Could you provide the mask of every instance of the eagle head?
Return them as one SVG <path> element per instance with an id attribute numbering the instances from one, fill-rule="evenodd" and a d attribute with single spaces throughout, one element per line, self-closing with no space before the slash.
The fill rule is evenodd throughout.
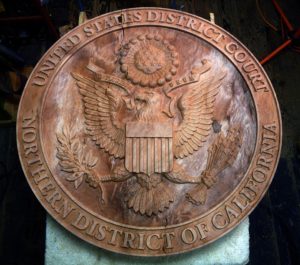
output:
<path id="1" fill-rule="evenodd" d="M 146 122 L 159 120 L 158 119 L 161 112 L 161 108 L 162 98 L 161 94 L 153 90 L 149 91 L 150 90 L 140 90 L 135 92 L 134 98 L 134 102 L 136 113 L 138 120 L 144 121 Z"/>

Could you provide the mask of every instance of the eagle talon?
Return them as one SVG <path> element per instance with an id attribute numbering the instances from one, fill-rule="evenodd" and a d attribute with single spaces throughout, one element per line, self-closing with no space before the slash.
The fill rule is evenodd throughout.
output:
<path id="1" fill-rule="evenodd" d="M 187 193 L 186 194 L 185 196 L 188 201 L 193 204 L 197 206 L 203 205 L 206 201 L 207 195 L 207 191 L 208 189 L 206 185 L 202 184 L 197 184 L 196 186 Z"/>
<path id="2" fill-rule="evenodd" d="M 87 184 L 88 182 L 89 186 L 90 186 L 94 188 L 97 188 L 98 184 L 98 182 L 93 175 L 89 174 L 86 174 L 86 178 L 85 180 Z"/>
<path id="3" fill-rule="evenodd" d="M 206 172 L 206 170 L 203 174 L 202 176 L 201 174 L 202 182 L 208 187 L 206 188 L 211 188 L 217 181 L 217 179 L 215 175 L 213 175 L 209 172 Z"/>

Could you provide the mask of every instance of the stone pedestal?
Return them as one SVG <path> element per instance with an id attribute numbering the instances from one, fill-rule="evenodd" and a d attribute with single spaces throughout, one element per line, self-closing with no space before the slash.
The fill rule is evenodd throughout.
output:
<path id="1" fill-rule="evenodd" d="M 182 264 L 187 265 L 239 265 L 246 264 L 249 259 L 249 222 L 248 218 L 232 231 L 217 241 L 203 248 L 186 253 L 165 257 L 155 257 L 151 258 L 139 257 L 133 257 L 120 254 L 116 254 L 93 246 L 72 235 L 52 219 L 53 218 L 47 215 L 46 242 L 45 265 L 96 265 L 165 265 L 163 264 L 172 265 Z"/>

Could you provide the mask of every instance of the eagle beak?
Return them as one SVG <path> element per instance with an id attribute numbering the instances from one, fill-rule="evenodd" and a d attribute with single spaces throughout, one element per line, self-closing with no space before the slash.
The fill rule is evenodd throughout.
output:
<path id="1" fill-rule="evenodd" d="M 178 97 L 178 96 L 173 97 L 173 98 L 167 95 L 168 100 L 163 109 L 162 112 L 170 118 L 173 118 L 175 116 L 175 112 L 174 108 L 175 108 L 174 106 L 177 101 Z"/>

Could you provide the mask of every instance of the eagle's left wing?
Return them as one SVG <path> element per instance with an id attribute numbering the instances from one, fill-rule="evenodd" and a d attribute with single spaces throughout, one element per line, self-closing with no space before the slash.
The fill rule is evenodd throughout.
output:
<path id="1" fill-rule="evenodd" d="M 204 144 L 211 129 L 214 107 L 214 103 L 223 79 L 226 75 L 225 72 L 215 75 L 208 73 L 201 75 L 199 81 L 192 85 L 191 89 L 179 99 L 178 106 L 182 116 L 182 121 L 178 129 L 175 133 L 174 146 L 174 154 L 176 158 L 183 158 L 194 153 L 196 151 Z"/>

